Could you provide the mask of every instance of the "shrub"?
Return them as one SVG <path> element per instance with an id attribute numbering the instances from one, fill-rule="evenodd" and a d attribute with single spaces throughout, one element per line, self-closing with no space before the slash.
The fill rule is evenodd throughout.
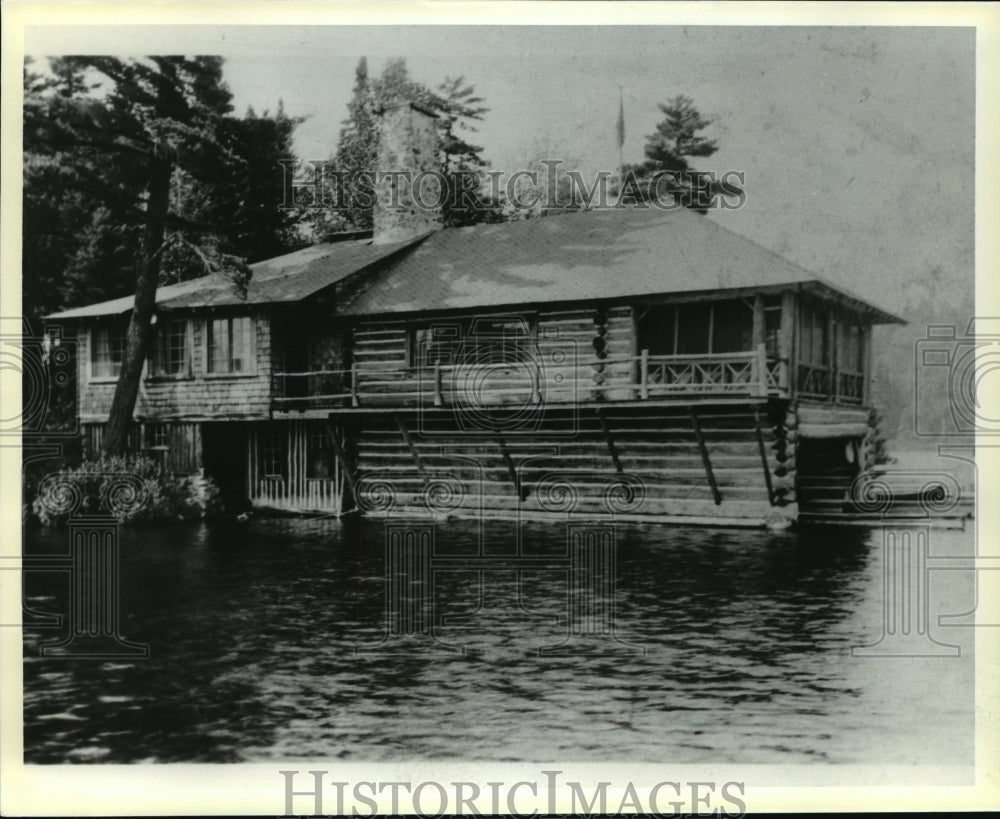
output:
<path id="1" fill-rule="evenodd" d="M 894 460 L 889 453 L 888 444 L 883 428 L 884 424 L 884 419 L 881 413 L 876 409 L 871 410 L 871 424 L 873 428 L 873 461 L 875 465 L 893 464 Z"/>
<path id="2" fill-rule="evenodd" d="M 166 471 L 154 459 L 141 455 L 126 455 L 83 461 L 79 466 L 63 468 L 42 478 L 38 483 L 32 504 L 32 512 L 44 526 L 62 525 L 71 514 L 87 515 L 110 514 L 121 523 L 144 520 L 195 519 L 216 513 L 221 509 L 220 491 L 211 479 L 199 476 L 175 475 Z"/>

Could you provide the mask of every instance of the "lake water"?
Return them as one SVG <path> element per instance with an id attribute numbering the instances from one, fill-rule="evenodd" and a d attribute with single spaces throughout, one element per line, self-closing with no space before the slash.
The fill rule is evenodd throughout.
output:
<path id="1" fill-rule="evenodd" d="M 426 604 L 411 616 L 433 615 L 435 639 L 387 640 L 386 524 L 285 518 L 123 529 L 121 544 L 120 630 L 128 640 L 149 645 L 149 658 L 67 659 L 39 658 L 39 644 L 60 639 L 60 630 L 25 629 L 25 758 L 28 763 L 95 762 L 237 762 L 309 757 L 358 760 L 446 759 L 542 761 L 563 759 L 655 762 L 973 764 L 973 628 L 938 628 L 936 615 L 972 609 L 975 588 L 971 571 L 931 572 L 931 605 L 934 638 L 961 648 L 958 657 L 854 657 L 851 648 L 877 642 L 883 630 L 882 531 L 850 528 L 807 529 L 784 533 L 624 524 L 614 527 L 616 585 L 572 599 L 565 524 L 448 522 L 436 524 L 433 572 L 404 585 L 403 604 Z M 28 604 L 41 612 L 66 612 L 66 579 L 57 573 L 31 572 L 25 581 Z M 972 531 L 933 530 L 932 554 L 972 554 Z M 33 532 L 26 553 L 65 551 L 66 532 Z M 567 639 L 572 623 L 590 623 L 578 600 L 591 599 L 599 633 Z"/>

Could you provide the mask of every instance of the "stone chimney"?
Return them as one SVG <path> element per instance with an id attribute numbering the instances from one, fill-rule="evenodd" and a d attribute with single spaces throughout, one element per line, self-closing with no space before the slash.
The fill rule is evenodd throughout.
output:
<path id="1" fill-rule="evenodd" d="M 443 227 L 442 205 L 446 192 L 441 189 L 442 178 L 438 135 L 435 123 L 437 115 L 428 109 L 411 102 L 401 102 L 384 106 L 380 111 L 380 134 L 376 171 L 384 173 L 403 171 L 410 173 L 409 180 L 394 176 L 375 181 L 376 201 L 373 214 L 373 244 L 386 244 L 408 240 Z"/>

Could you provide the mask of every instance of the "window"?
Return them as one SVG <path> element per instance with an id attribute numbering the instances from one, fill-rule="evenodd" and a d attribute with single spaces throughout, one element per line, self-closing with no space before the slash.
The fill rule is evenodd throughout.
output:
<path id="1" fill-rule="evenodd" d="M 850 371 L 859 372 L 863 371 L 863 346 L 862 342 L 863 334 L 862 328 L 856 324 L 840 324 L 838 329 L 841 342 L 840 363 L 841 368 Z"/>
<path id="2" fill-rule="evenodd" d="M 824 365 L 828 363 L 826 313 L 808 304 L 803 304 L 801 309 L 800 334 L 800 359 L 803 364 Z"/>
<path id="3" fill-rule="evenodd" d="M 123 359 L 125 343 L 125 334 L 123 326 L 102 324 L 94 328 L 91 335 L 92 340 L 91 353 L 91 376 L 97 378 L 115 378 L 119 376 Z"/>
<path id="4" fill-rule="evenodd" d="M 677 309 L 676 354 L 682 355 L 693 354 L 701 354 L 710 352 L 709 346 L 711 306 L 705 303 L 694 303 L 685 305 Z"/>
<path id="5" fill-rule="evenodd" d="M 329 478 L 333 473 L 331 466 L 331 442 L 326 432 L 313 432 L 308 435 L 307 454 L 307 477 L 312 479 L 321 478 Z"/>
<path id="6" fill-rule="evenodd" d="M 753 324 L 753 307 L 741 299 L 714 303 L 703 302 L 664 306 L 655 306 L 643 311 L 639 326 L 639 349 L 647 349 L 653 356 L 674 355 L 698 355 L 712 353 L 729 353 L 749 351 L 752 346 Z"/>
<path id="7" fill-rule="evenodd" d="M 167 424 L 160 423 L 154 424 L 147 424 L 145 428 L 146 436 L 146 446 L 149 448 L 164 448 L 169 446 L 169 428 Z"/>
<path id="8" fill-rule="evenodd" d="M 287 437 L 284 430 L 272 430 L 264 437 L 262 449 L 262 464 L 265 478 L 285 478 L 288 466 Z"/>
<path id="9" fill-rule="evenodd" d="M 437 363 L 446 366 L 462 363 L 519 361 L 523 358 L 525 344 L 533 338 L 533 323 L 527 316 L 506 316 L 448 320 L 413 329 L 411 359 L 415 367 L 431 368 Z"/>
<path id="10" fill-rule="evenodd" d="M 188 321 L 184 319 L 167 319 L 156 324 L 151 360 L 153 374 L 163 376 L 188 375 L 189 369 Z"/>
<path id="11" fill-rule="evenodd" d="M 750 351 L 753 345 L 753 318 L 754 312 L 753 303 L 743 300 L 732 300 L 712 304 L 712 335 L 710 353 L 717 354 Z"/>
<path id="12" fill-rule="evenodd" d="M 233 317 L 208 320 L 208 373 L 249 373 L 253 370 L 252 351 L 252 337 L 253 323 L 249 317 Z"/>

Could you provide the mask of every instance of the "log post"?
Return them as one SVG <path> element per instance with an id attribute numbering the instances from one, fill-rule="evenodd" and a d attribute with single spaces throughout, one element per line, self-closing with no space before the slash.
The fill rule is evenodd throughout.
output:
<path id="1" fill-rule="evenodd" d="M 757 345 L 757 354 L 752 366 L 755 371 L 752 379 L 754 383 L 754 393 L 758 396 L 766 397 L 768 393 L 768 372 L 766 350 L 766 345 L 762 342 Z"/>
<path id="2" fill-rule="evenodd" d="M 862 406 L 871 406 L 871 383 L 874 374 L 872 370 L 872 338 L 873 328 L 871 325 L 864 327 L 862 334 L 861 341 L 863 347 L 861 364 L 862 370 Z"/>
<path id="3" fill-rule="evenodd" d="M 796 369 L 795 331 L 796 321 L 796 304 L 795 293 L 791 290 L 783 292 L 782 297 L 779 343 L 779 360 L 785 363 L 786 386 L 790 398 L 794 398 L 797 384 Z"/>
<path id="4" fill-rule="evenodd" d="M 359 407 L 358 386 L 358 371 L 356 361 L 351 366 L 351 405 L 355 408 Z"/>
<path id="5" fill-rule="evenodd" d="M 829 348 L 829 353 L 828 357 L 830 368 L 829 400 L 833 403 L 839 403 L 840 394 L 839 385 L 839 362 L 838 349 L 839 345 L 838 334 L 838 323 L 831 312 L 827 320 L 827 333 Z"/>
<path id="6" fill-rule="evenodd" d="M 753 348 L 757 347 L 765 342 L 765 326 L 764 303 L 762 294 L 756 294 L 752 307 L 753 311 L 752 337 L 751 342 Z"/>
<path id="7" fill-rule="evenodd" d="M 642 349 L 640 356 L 640 398 L 645 401 L 649 396 L 648 387 L 648 361 L 649 353 L 648 349 Z"/>
<path id="8" fill-rule="evenodd" d="M 443 407 L 442 381 L 442 375 L 440 359 L 436 359 L 434 366 L 434 384 L 433 407 Z"/>

